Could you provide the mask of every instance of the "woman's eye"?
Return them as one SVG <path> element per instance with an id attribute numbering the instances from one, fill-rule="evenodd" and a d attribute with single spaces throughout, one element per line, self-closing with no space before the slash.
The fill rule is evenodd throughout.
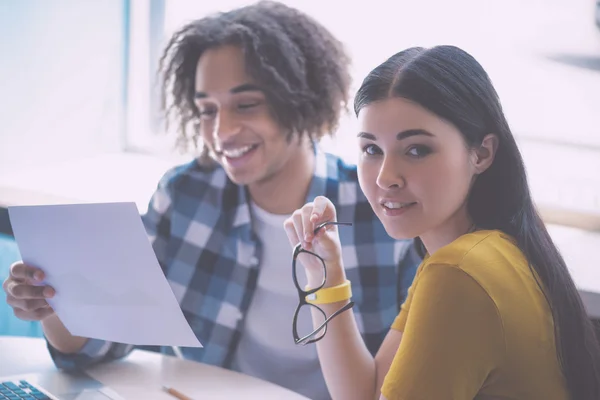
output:
<path id="1" fill-rule="evenodd" d="M 254 101 L 255 102 L 250 102 L 240 103 L 237 107 L 243 110 L 252 108 L 257 106 L 261 103 L 260 102 Z"/>
<path id="2" fill-rule="evenodd" d="M 199 111 L 200 118 L 207 119 L 214 117 L 216 115 L 216 111 L 215 109 L 207 108 L 203 108 L 205 109 L 200 108 Z"/>
<path id="3" fill-rule="evenodd" d="M 365 146 L 362 148 L 363 152 L 369 155 L 373 155 L 382 154 L 382 153 L 378 146 L 371 144 L 369 144 Z"/>
<path id="4" fill-rule="evenodd" d="M 427 146 L 423 145 L 415 145 L 411 147 L 408 149 L 407 154 L 415 158 L 421 158 L 426 156 L 431 153 L 432 150 Z"/>

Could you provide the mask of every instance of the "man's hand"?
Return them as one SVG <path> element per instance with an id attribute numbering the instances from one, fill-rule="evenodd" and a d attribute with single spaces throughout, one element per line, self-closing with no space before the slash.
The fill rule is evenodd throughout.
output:
<path id="1" fill-rule="evenodd" d="M 6 299 L 7 303 L 11 306 L 16 317 L 23 320 L 30 321 L 41 321 L 54 314 L 54 311 L 45 299 L 54 297 L 55 291 L 52 287 L 41 284 L 45 277 L 44 272 L 40 269 L 28 266 L 21 262 L 17 262 L 11 266 L 9 277 L 3 282 L 3 288 L 7 295 Z"/>

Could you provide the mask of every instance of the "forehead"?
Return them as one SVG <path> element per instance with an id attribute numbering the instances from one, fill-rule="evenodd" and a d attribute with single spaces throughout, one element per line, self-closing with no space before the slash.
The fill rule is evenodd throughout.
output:
<path id="1" fill-rule="evenodd" d="M 409 127 L 415 123 L 424 121 L 430 117 L 424 108 L 406 99 L 393 97 L 391 98 L 374 102 L 364 107 L 359 113 L 358 118 L 361 125 L 380 127 L 391 126 L 396 130 L 400 127 L 405 126 Z"/>
<path id="2" fill-rule="evenodd" d="M 195 86 L 196 92 L 204 92 L 210 95 L 215 95 L 227 93 L 230 89 L 245 83 L 252 83 L 252 80 L 246 71 L 244 54 L 241 48 L 232 45 L 228 45 L 206 50 L 199 59 L 196 67 Z"/>
<path id="3" fill-rule="evenodd" d="M 370 133 L 385 133 L 390 130 L 394 133 L 407 129 L 422 128 L 435 124 L 439 119 L 437 116 L 419 105 L 406 99 L 400 98 L 390 98 L 383 100 L 374 102 L 364 107 L 360 112 L 358 116 L 359 122 L 362 127 L 376 130 Z"/>

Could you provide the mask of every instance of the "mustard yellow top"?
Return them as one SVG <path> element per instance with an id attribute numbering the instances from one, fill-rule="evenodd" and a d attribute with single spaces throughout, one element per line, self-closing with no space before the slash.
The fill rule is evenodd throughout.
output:
<path id="1" fill-rule="evenodd" d="M 382 394 L 389 400 L 461 400 L 465 399 L 558 400 L 568 399 L 565 381 L 559 367 L 555 346 L 552 316 L 543 294 L 538 286 L 523 254 L 509 237 L 502 232 L 487 230 L 464 235 L 425 259 L 419 268 L 407 298 L 391 329 L 403 332 L 401 343 L 383 383 Z"/>

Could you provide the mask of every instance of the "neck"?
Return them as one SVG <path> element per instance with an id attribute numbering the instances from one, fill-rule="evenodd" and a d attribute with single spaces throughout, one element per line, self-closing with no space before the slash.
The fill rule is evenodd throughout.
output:
<path id="1" fill-rule="evenodd" d="M 441 248 L 451 243 L 462 235 L 474 231 L 475 227 L 472 220 L 468 214 L 466 206 L 465 204 L 464 206 L 442 225 L 420 236 L 421 239 L 427 251 L 427 253 L 431 255 Z"/>
<path id="2" fill-rule="evenodd" d="M 292 144 L 298 146 L 280 170 L 264 180 L 248 185 L 250 195 L 253 201 L 257 206 L 270 213 L 277 214 L 290 214 L 304 205 L 314 172 L 315 156 L 310 141 L 302 140 L 299 144 Z"/>

